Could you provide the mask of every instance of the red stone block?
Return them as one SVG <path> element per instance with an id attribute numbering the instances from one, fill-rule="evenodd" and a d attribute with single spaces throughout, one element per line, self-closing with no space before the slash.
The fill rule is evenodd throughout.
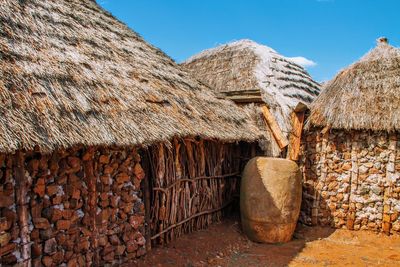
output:
<path id="1" fill-rule="evenodd" d="M 50 227 L 50 225 L 49 221 L 45 218 L 33 218 L 33 221 L 35 228 L 40 229 L 46 229 Z"/>
<path id="2" fill-rule="evenodd" d="M 58 230 L 68 230 L 70 228 L 71 224 L 72 223 L 68 220 L 60 220 L 58 221 L 57 221 L 56 225 Z"/>

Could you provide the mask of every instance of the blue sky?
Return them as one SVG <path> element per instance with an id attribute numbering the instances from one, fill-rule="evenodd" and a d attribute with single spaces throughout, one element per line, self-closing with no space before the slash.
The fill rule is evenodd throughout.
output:
<path id="1" fill-rule="evenodd" d="M 145 40 L 158 47 L 174 59 L 179 62 L 205 49 L 236 40 L 247 38 L 269 46 L 288 57 L 302 56 L 315 62 L 315 66 L 307 68 L 316 81 L 323 81 L 331 79 L 339 70 L 355 61 L 368 51 L 375 46 L 375 39 L 381 36 L 387 36 L 391 45 L 400 46 L 400 0 L 97 0 L 100 5 L 144 37 Z"/>

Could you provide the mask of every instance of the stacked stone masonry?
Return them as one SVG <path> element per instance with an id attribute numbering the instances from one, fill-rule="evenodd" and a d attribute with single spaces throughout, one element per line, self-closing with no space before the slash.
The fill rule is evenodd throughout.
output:
<path id="1" fill-rule="evenodd" d="M 89 148 L 77 147 L 66 150 L 59 150 L 47 155 L 36 152 L 18 152 L 14 155 L 0 155 L 0 266 L 14 265 L 20 263 L 30 263 L 34 266 L 77 266 L 104 265 L 108 263 L 119 263 L 145 254 L 144 223 L 144 206 L 141 200 L 140 182 L 145 176 L 140 164 L 140 157 L 136 150 L 121 148 Z"/>
<path id="2" fill-rule="evenodd" d="M 304 134 L 301 151 L 301 166 L 303 173 L 303 200 L 300 221 L 306 224 L 315 225 L 328 225 L 338 228 L 345 228 L 353 230 L 369 230 L 388 233 L 400 233 L 400 133 L 372 132 L 351 131 L 351 132 L 332 130 L 324 134 L 322 129 L 314 129 Z"/>

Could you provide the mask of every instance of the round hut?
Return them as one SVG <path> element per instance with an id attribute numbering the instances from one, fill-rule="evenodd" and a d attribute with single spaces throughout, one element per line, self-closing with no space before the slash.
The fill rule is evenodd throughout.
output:
<path id="1" fill-rule="evenodd" d="M 334 79 L 329 82 L 311 107 L 311 113 L 303 139 L 303 163 L 304 179 L 302 217 L 303 223 L 329 225 L 340 228 L 369 230 L 400 233 L 400 177 L 400 49 L 390 46 L 386 38 L 378 38 L 376 47 L 356 62 L 338 73 Z"/>
<path id="2" fill-rule="evenodd" d="M 281 55 L 273 49 L 246 39 L 237 41 L 206 50 L 186 60 L 182 65 L 192 73 L 195 77 L 215 90 L 221 96 L 232 100 L 240 104 L 254 103 L 259 106 L 265 104 L 268 108 L 267 121 L 271 120 L 276 122 L 268 123 L 270 131 L 273 135 L 269 139 L 278 141 L 266 145 L 266 154 L 270 156 L 280 156 L 282 150 L 288 143 L 289 133 L 291 132 L 293 123 L 290 115 L 299 103 L 310 104 L 319 93 L 319 84 L 313 80 L 304 68 L 296 63 L 290 58 Z M 262 117 L 266 110 L 259 109 L 251 111 L 258 114 L 258 117 Z"/>
<path id="3" fill-rule="evenodd" d="M 212 92 L 193 78 L 160 50 L 145 42 L 141 37 L 98 6 L 94 0 L 2 0 L 0 6 L 0 193 L 0 265 L 53 266 L 63 265 L 74 266 L 117 264 L 143 255 L 150 243 L 166 242 L 182 233 L 202 228 L 221 217 L 221 210 L 229 204 L 239 183 L 238 176 L 242 161 L 253 142 L 261 135 L 256 125 L 232 102 L 216 98 Z"/>

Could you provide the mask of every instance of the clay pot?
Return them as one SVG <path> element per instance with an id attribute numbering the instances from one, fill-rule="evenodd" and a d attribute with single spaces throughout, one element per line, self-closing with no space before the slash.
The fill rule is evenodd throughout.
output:
<path id="1" fill-rule="evenodd" d="M 290 160 L 275 158 L 257 157 L 250 160 L 247 164 L 244 170 L 241 182 L 240 204 L 242 225 L 244 233 L 253 241 L 267 243 L 287 242 L 291 239 L 296 226 L 300 210 L 302 189 L 301 184 L 301 173 L 296 163 Z"/>

